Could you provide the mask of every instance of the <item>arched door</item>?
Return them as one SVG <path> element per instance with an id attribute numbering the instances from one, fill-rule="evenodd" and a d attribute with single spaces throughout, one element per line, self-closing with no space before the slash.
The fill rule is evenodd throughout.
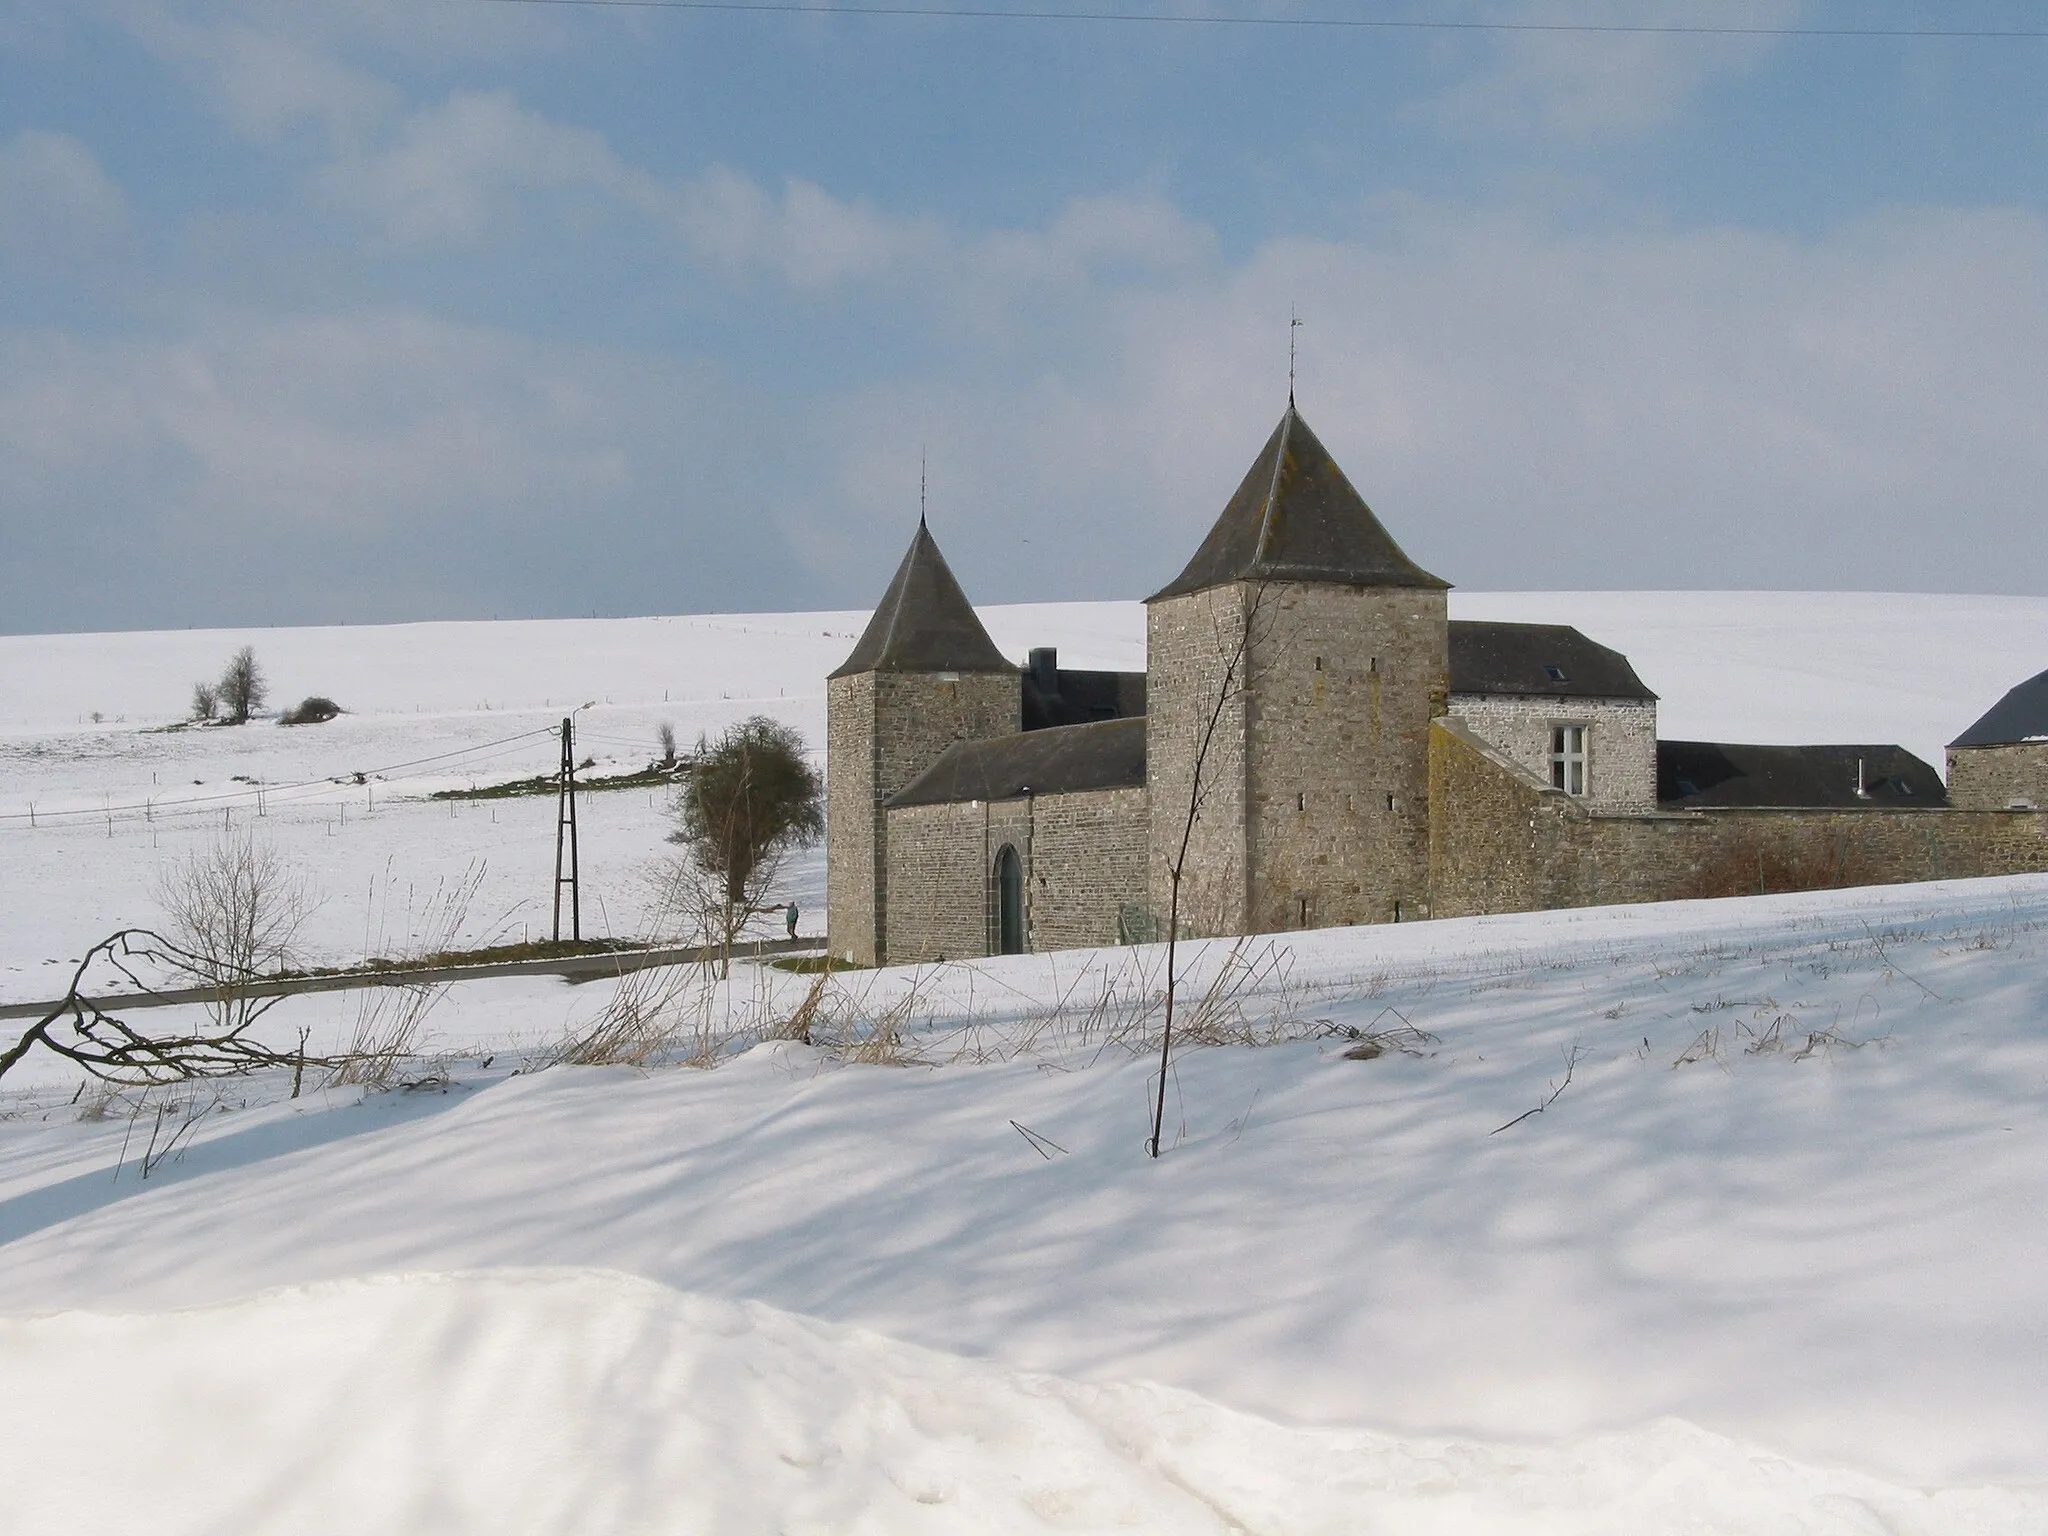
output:
<path id="1" fill-rule="evenodd" d="M 1004 954 L 1025 953 L 1024 885 L 1021 860 L 1013 846 L 1005 845 L 999 852 L 996 862 L 996 878 L 998 909 L 998 952 Z"/>

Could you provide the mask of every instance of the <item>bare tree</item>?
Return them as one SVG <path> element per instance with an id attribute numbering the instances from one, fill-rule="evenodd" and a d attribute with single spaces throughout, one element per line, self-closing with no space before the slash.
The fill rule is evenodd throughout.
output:
<path id="1" fill-rule="evenodd" d="M 85 992 L 86 982 L 97 966 L 107 968 L 134 990 L 152 995 L 191 985 L 218 985 L 222 970 L 217 961 L 195 953 L 148 929 L 123 929 L 93 945 L 75 967 L 66 995 L 0 1054 L 1 1077 L 39 1044 L 105 1082 L 143 1087 L 203 1078 L 242 1076 L 268 1069 L 335 1065 L 329 1060 L 305 1057 L 302 1049 L 276 1049 L 250 1037 L 249 1028 L 261 1011 L 210 1012 L 209 1023 L 197 1029 L 157 1034 L 132 1026 Z M 244 985 L 256 979 L 252 972 L 231 979 Z"/>
<path id="2" fill-rule="evenodd" d="M 660 751 L 659 766 L 670 769 L 675 765 L 677 758 L 676 735 L 674 725 L 669 722 L 662 722 L 657 728 L 657 740 Z"/>
<path id="3" fill-rule="evenodd" d="M 200 680 L 193 685 L 191 704 L 191 718 L 200 721 L 210 721 L 216 718 L 219 702 L 219 691 L 216 683 Z"/>
<path id="4" fill-rule="evenodd" d="M 247 832 L 224 831 L 211 845 L 160 871 L 156 893 L 168 920 L 170 943 L 183 969 L 222 994 L 208 1005 L 220 1030 L 235 1033 L 245 1030 L 280 999 L 275 995 L 260 995 L 250 990 L 252 980 L 283 970 L 293 962 L 296 941 L 313 907 L 305 880 L 270 847 Z"/>
<path id="5" fill-rule="evenodd" d="M 1194 832 L 1211 787 L 1210 762 L 1220 724 L 1229 705 L 1246 693 L 1249 652 L 1263 617 L 1267 593 L 1266 583 L 1249 583 L 1235 622 L 1216 631 L 1216 649 L 1223 666 L 1203 721 L 1191 767 L 1187 805 L 1180 824 L 1178 842 L 1166 868 L 1169 888 L 1164 1017 L 1154 1121 L 1146 1146 L 1149 1157 L 1160 1157 L 1167 1081 L 1175 1018 L 1177 958 L 1182 892 Z"/>
<path id="6" fill-rule="evenodd" d="M 224 670 L 218 686 L 219 703 L 227 712 L 228 724 L 245 724 L 254 712 L 262 708 L 268 697 L 268 683 L 256 659 L 253 648 L 245 645 L 231 657 Z"/>
<path id="7" fill-rule="evenodd" d="M 813 843 L 824 833 L 823 784 L 796 730 L 762 715 L 733 724 L 713 744 L 700 737 L 690 773 L 679 795 L 680 826 L 672 838 L 689 852 L 688 866 L 677 870 L 675 900 L 698 920 L 707 942 L 717 943 L 725 956 L 748 918 L 761 909 L 784 852 Z"/>

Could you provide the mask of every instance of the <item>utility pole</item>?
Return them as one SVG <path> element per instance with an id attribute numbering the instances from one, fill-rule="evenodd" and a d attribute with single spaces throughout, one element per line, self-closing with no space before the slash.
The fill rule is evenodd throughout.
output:
<path id="1" fill-rule="evenodd" d="M 558 943 L 562 936 L 562 895 L 565 884 L 569 892 L 572 940 L 580 943 L 580 904 L 574 771 L 573 717 L 564 717 L 561 724 L 561 760 L 558 785 L 558 807 L 553 910 L 553 937 Z"/>

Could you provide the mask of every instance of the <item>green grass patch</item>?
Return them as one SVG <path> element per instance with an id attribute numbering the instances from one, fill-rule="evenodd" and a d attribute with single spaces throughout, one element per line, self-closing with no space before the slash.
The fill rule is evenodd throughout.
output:
<path id="1" fill-rule="evenodd" d="M 850 961 L 826 955 L 814 956 L 794 956 L 775 959 L 770 962 L 773 967 L 788 972 L 798 974 L 815 974 L 868 969 L 869 967 Z"/>
<path id="2" fill-rule="evenodd" d="M 554 796 L 559 790 L 559 775 L 544 775 L 494 784 L 432 792 L 427 798 L 436 801 L 464 801 L 493 800 L 531 796 Z M 679 764 L 672 767 L 655 765 L 623 775 L 578 777 L 576 784 L 578 793 L 651 788 L 676 784 L 688 772 L 687 765 Z"/>

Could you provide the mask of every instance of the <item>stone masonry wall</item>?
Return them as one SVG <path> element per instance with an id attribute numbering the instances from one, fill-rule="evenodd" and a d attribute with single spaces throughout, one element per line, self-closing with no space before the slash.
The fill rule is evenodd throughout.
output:
<path id="1" fill-rule="evenodd" d="M 1734 810 L 1637 814 L 1597 812 L 1555 790 L 1459 722 L 1445 720 L 1432 733 L 1430 763 L 1433 816 L 1430 844 L 1434 914 L 1452 916 L 2007 874 L 2048 869 L 2048 813 L 1963 809 Z"/>
<path id="2" fill-rule="evenodd" d="M 904 807 L 889 812 L 886 844 L 889 867 L 891 962 L 913 963 L 978 956 L 987 952 L 987 877 L 982 858 L 987 807 L 982 801 Z"/>
<path id="3" fill-rule="evenodd" d="M 857 963 L 874 963 L 878 934 L 876 902 L 882 831 L 876 809 L 874 746 L 874 673 L 827 680 L 827 939 L 834 954 Z"/>
<path id="4" fill-rule="evenodd" d="M 1118 919 L 1124 905 L 1142 901 L 1147 827 L 1143 789 L 1121 789 L 893 809 L 888 814 L 887 842 L 891 963 L 914 963 L 986 955 L 999 950 L 996 860 L 1005 844 L 1017 849 L 1024 878 L 1027 947 L 1034 952 L 1118 943 Z"/>
<path id="5" fill-rule="evenodd" d="M 1244 632 L 1246 587 L 1229 585 L 1152 603 L 1147 607 L 1147 903 L 1162 938 L 1171 904 L 1170 868 L 1186 831 L 1197 758 L 1205 731 L 1215 722 L 1201 776 L 1204 792 L 1189 844 L 1181 896 L 1181 931 L 1204 936 L 1243 932 L 1246 912 L 1245 711 L 1243 689 L 1225 685 L 1232 654 Z"/>
<path id="6" fill-rule="evenodd" d="M 1030 861 L 1027 868 L 1029 946 L 1034 952 L 1116 944 L 1119 940 L 1118 919 L 1124 908 L 1145 902 L 1148 821 L 1146 790 L 1129 788 L 1036 797 L 1034 801 Z"/>
<path id="7" fill-rule="evenodd" d="M 2048 742 L 2027 742 L 1995 747 L 1952 749 L 1947 753 L 1949 802 L 1953 807 L 2002 811 L 2018 802 L 2048 812 Z"/>
<path id="8" fill-rule="evenodd" d="M 1448 652 L 1445 595 L 1440 591 L 1275 583 L 1267 586 L 1254 630 L 1249 701 L 1249 932 L 1412 919 L 1428 914 L 1428 736 L 1431 720 L 1445 708 Z"/>
<path id="9" fill-rule="evenodd" d="M 831 952 L 866 965 L 890 960 L 885 801 L 935 762 L 954 741 L 1012 734 L 1021 729 L 1021 686 L 1016 673 L 931 674 L 880 672 L 833 679 L 828 684 L 828 930 Z"/>
<path id="10" fill-rule="evenodd" d="M 1657 807 L 1657 722 L 1655 701 L 1514 697 L 1478 694 L 1452 694 L 1449 712 L 1543 781 L 1550 778 L 1551 731 L 1559 725 L 1587 726 L 1587 806 L 1601 810 L 1652 811 Z"/>

